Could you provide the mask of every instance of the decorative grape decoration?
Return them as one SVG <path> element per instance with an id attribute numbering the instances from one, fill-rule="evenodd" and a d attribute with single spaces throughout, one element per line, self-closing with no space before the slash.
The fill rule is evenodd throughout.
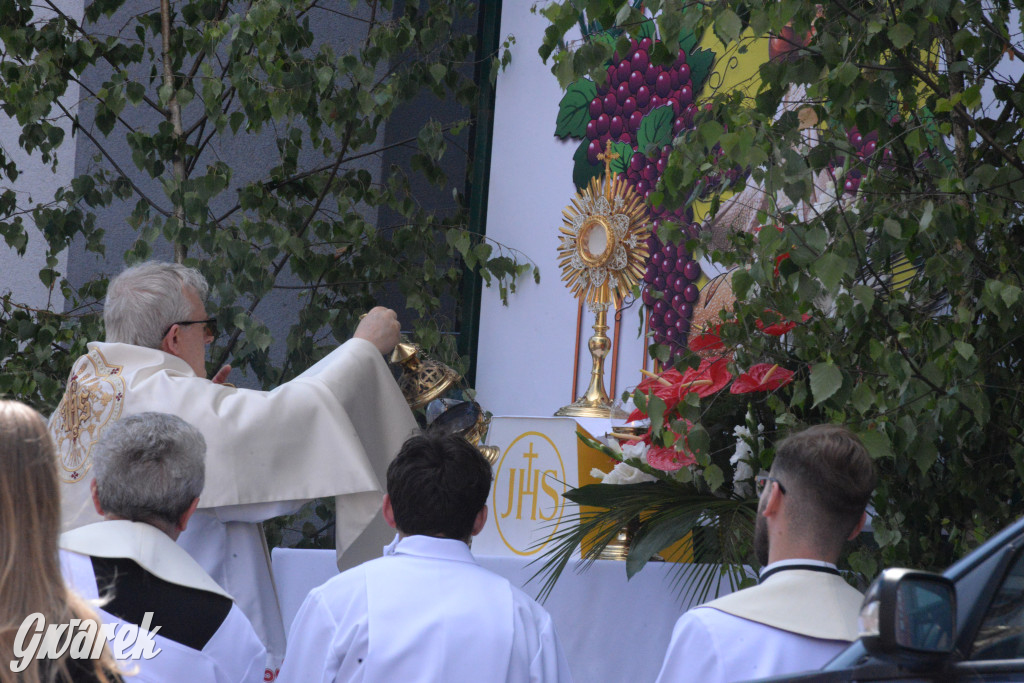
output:
<path id="1" fill-rule="evenodd" d="M 648 158 L 639 147 L 638 131 L 645 116 L 662 107 L 671 107 L 671 132 L 673 137 L 686 129 L 693 129 L 697 109 L 686 50 L 680 49 L 674 62 L 666 67 L 650 63 L 649 52 L 654 43 L 650 38 L 631 40 L 631 52 L 621 59 L 617 52 L 607 70 L 607 81 L 597 88 L 597 94 L 589 103 L 590 121 L 586 124 L 587 160 L 595 165 L 608 140 L 629 144 L 634 151 L 625 172 L 628 181 L 646 201 L 655 188 L 666 167 L 671 145 L 664 145 Z M 650 208 L 653 235 L 647 242 L 651 255 L 644 278 L 643 301 L 650 311 L 650 323 L 655 342 L 669 345 L 674 354 L 681 353 L 686 344 L 693 304 L 700 295 L 696 283 L 701 275 L 701 268 L 680 245 L 662 243 L 655 234 L 663 219 L 684 226 L 689 237 L 695 237 L 700 228 L 687 210 L 668 210 L 660 206 Z"/>
<path id="2" fill-rule="evenodd" d="M 842 189 L 845 194 L 856 195 L 869 159 L 874 153 L 877 147 L 878 135 L 877 131 L 873 131 L 867 134 L 860 133 L 856 126 L 852 126 L 847 133 L 848 141 L 858 157 L 846 168 L 846 158 L 841 156 L 834 159 L 829 163 L 828 172 L 834 182 L 842 182 Z M 885 159 L 887 162 L 892 152 L 886 149 Z"/>

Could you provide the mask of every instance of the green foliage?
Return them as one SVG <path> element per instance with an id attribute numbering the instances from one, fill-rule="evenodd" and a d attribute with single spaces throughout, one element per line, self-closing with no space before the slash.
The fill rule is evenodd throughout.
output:
<path id="1" fill-rule="evenodd" d="M 715 92 L 692 130 L 678 138 L 658 190 L 669 207 L 686 205 L 710 165 L 751 169 L 745 185 L 762 189 L 768 200 L 759 217 L 759 235 L 735 234 L 730 250 L 714 251 L 707 240 L 690 247 L 734 267 L 733 288 L 739 299 L 721 334 L 740 368 L 768 361 L 796 371 L 791 393 L 768 404 L 777 424 L 787 429 L 825 421 L 846 423 L 860 434 L 875 458 L 881 477 L 875 496 L 874 544 L 855 549 L 846 562 L 863 573 L 891 564 L 937 569 L 944 567 L 1020 514 L 1024 500 L 1024 404 L 1019 393 L 1024 381 L 1024 277 L 1020 264 L 1024 187 L 1024 81 L 1007 63 L 1024 59 L 1024 39 L 1007 29 L 1015 20 L 1013 4 L 927 0 L 887 3 L 825 3 L 819 6 L 799 0 L 742 0 L 726 3 L 646 3 L 662 35 L 683 31 L 732 39 L 749 25 L 760 35 L 810 36 L 807 45 L 760 66 L 761 87 L 748 94 Z M 600 80 L 608 50 L 564 41 L 567 14 L 580 11 L 610 27 L 627 3 L 584 0 L 549 3 L 542 12 L 552 21 L 540 50 L 563 85 L 585 76 Z M 768 310 L 799 324 L 783 337 L 759 334 L 754 322 Z M 735 186 L 710 189 L 712 213 L 726 206 Z M 877 134 L 877 150 L 866 154 L 853 144 L 856 134 Z M 803 111 L 780 114 L 781 102 L 798 97 L 807 103 Z M 822 193 L 831 172 L 842 199 Z M 819 121 L 810 144 L 800 118 Z M 842 193 L 855 171 L 861 179 L 854 193 Z"/>
<path id="2" fill-rule="evenodd" d="M 623 528 L 629 527 L 632 532 L 626 568 L 629 578 L 642 569 L 651 558 L 677 542 L 689 539 L 678 552 L 689 553 L 693 561 L 677 563 L 676 585 L 681 592 L 692 586 L 696 587 L 698 600 L 705 600 L 709 587 L 724 578 L 733 590 L 741 587 L 745 579 L 744 565 L 751 553 L 755 506 L 749 501 L 720 497 L 693 483 L 681 483 L 662 472 L 634 459 L 627 462 L 661 481 L 621 485 L 595 484 L 580 487 L 565 494 L 573 503 L 590 508 L 562 520 L 563 529 L 544 542 L 551 544 L 551 550 L 538 560 L 541 564 L 535 575 L 544 579 L 539 595 L 542 600 L 548 595 L 576 550 L 590 542 L 583 559 L 588 564 L 594 561 Z M 581 441 L 613 458 L 621 460 L 622 454 L 581 434 Z M 682 559 L 678 557 L 665 557 L 669 560 Z"/>
<path id="3" fill-rule="evenodd" d="M 503 298 L 518 276 L 536 270 L 518 253 L 483 239 L 468 226 L 468 209 L 461 194 L 423 207 L 422 180 L 438 188 L 448 184 L 443 165 L 453 140 L 470 121 L 428 121 L 402 138 L 388 122 L 419 97 L 451 100 L 473 113 L 478 95 L 472 64 L 506 64 L 508 55 L 479 55 L 471 32 L 476 9 L 471 1 L 407 3 L 397 9 L 390 0 L 376 0 L 335 9 L 302 0 L 190 0 L 174 3 L 165 17 L 157 4 L 143 7 L 120 0 L 94 0 L 80 22 L 62 13 L 54 3 L 0 0 L 0 109 L 21 127 L 20 147 L 54 166 L 66 126 L 78 140 L 84 171 L 49 198 L 0 194 L 0 235 L 11 249 L 24 253 L 26 214 L 44 234 L 50 262 L 39 279 L 68 303 L 68 311 L 30 310 L 7 296 L 0 311 L 0 392 L 48 411 L 56 404 L 66 372 L 86 340 L 103 338 L 97 312 L 107 281 L 97 280 L 76 287 L 58 270 L 56 255 L 74 243 L 103 256 L 103 230 L 95 215 L 119 204 L 131 208 L 127 221 L 137 237 L 125 256 L 129 263 L 149 258 L 157 240 L 174 245 L 176 258 L 198 267 L 212 284 L 210 311 L 228 331 L 214 343 L 211 368 L 229 361 L 267 389 L 295 375 L 351 334 L 359 315 L 384 296 L 405 306 L 403 319 L 417 341 L 458 367 L 452 332 L 465 312 L 458 305 L 463 278 L 479 275 L 498 284 Z M 290 329 L 271 357 L 272 336 L 260 316 L 272 294 L 294 298 Z M 407 165 L 369 170 L 387 151 L 412 149 Z M 326 41 L 313 27 L 342 21 L 347 17 L 344 41 Z M 239 149 L 262 150 L 253 169 L 228 165 Z M 0 151 L 0 177 L 14 181 L 20 169 Z M 112 275 L 124 266 L 118 259 L 104 267 Z"/>
<path id="4" fill-rule="evenodd" d="M 127 206 L 135 240 L 125 255 L 129 263 L 151 258 L 155 241 L 172 244 L 177 258 L 202 270 L 212 287 L 209 309 L 227 331 L 212 347 L 211 369 L 229 362 L 267 389 L 299 373 L 352 333 L 359 315 L 383 298 L 404 308 L 403 320 L 417 342 L 461 370 L 469 363 L 457 357 L 453 333 L 466 313 L 459 302 L 464 278 L 480 276 L 497 284 L 503 301 L 519 276 L 536 270 L 517 252 L 487 241 L 470 228 L 468 205 L 458 192 L 424 207 L 422 181 L 435 188 L 449 185 L 443 166 L 453 139 L 472 121 L 429 121 L 399 136 L 390 121 L 425 96 L 455 102 L 472 115 L 479 97 L 472 62 L 496 71 L 509 63 L 510 36 L 498 54 L 480 54 L 466 26 L 475 26 L 475 4 L 462 0 L 403 4 L 377 0 L 334 8 L 302 0 L 188 0 L 172 3 L 170 12 L 121 0 L 93 0 L 80 22 L 62 13 L 55 3 L 0 0 L 0 109 L 21 128 L 19 146 L 54 167 L 67 128 L 78 140 L 80 156 L 94 161 L 51 197 L 29 198 L 6 189 L 0 194 L 0 235 L 9 248 L 23 255 L 27 246 L 26 215 L 46 239 L 47 265 L 38 275 L 43 285 L 66 302 L 65 310 L 33 309 L 7 295 L 0 300 L 0 396 L 22 399 L 47 414 L 58 402 L 71 364 L 89 341 L 104 338 L 99 308 L 108 283 L 104 277 L 75 286 L 58 267 L 57 255 L 74 243 L 104 257 L 104 232 L 96 216 L 118 205 Z M 299 515 L 266 527 L 273 543 L 286 531 L 300 533 L 300 546 L 332 546 L 333 501 L 317 501 Z M 291 300 L 288 335 L 276 343 L 262 317 L 275 294 Z M 370 170 L 389 150 L 413 149 L 407 165 Z M 337 25 L 340 16 L 349 20 L 343 40 L 329 41 L 313 27 Z M 234 167 L 223 160 L 238 158 L 237 150 L 261 150 L 253 167 Z M 0 179 L 15 181 L 20 168 L 0 149 Z M 112 276 L 124 267 L 118 258 L 103 269 Z"/>

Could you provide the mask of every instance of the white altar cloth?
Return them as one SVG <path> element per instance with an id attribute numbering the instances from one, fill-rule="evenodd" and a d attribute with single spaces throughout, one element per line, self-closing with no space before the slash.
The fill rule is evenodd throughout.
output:
<path id="1" fill-rule="evenodd" d="M 575 680 L 591 683 L 647 683 L 657 678 L 676 620 L 691 604 L 694 596 L 679 596 L 672 580 L 677 564 L 651 562 L 631 580 L 627 581 L 624 562 L 598 560 L 585 571 L 577 573 L 570 563 L 544 605 L 551 615 Z M 337 574 L 334 551 L 276 548 L 272 552 L 273 569 L 286 632 L 308 591 Z M 527 583 L 539 566 L 527 566 L 528 560 L 511 557 L 476 556 L 482 566 L 507 578 L 534 597 L 540 588 L 539 582 Z M 728 583 L 724 581 L 720 595 L 728 593 Z"/>

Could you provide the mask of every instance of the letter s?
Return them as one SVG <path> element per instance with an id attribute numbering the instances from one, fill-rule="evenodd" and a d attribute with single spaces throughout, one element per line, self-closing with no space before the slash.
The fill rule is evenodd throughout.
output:
<path id="1" fill-rule="evenodd" d="M 540 511 L 540 516 L 542 520 L 547 521 L 553 520 L 558 513 L 561 502 L 559 493 L 549 484 L 548 479 L 550 476 L 553 480 L 557 475 L 556 470 L 546 470 L 541 479 L 541 485 L 545 493 L 552 498 L 553 504 L 553 508 L 551 514 L 547 517 Z"/>

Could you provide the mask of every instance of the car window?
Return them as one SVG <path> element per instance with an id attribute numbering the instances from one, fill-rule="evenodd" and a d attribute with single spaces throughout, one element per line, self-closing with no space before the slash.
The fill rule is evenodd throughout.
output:
<path id="1" fill-rule="evenodd" d="M 985 615 L 972 647 L 971 660 L 999 660 L 1024 658 L 1024 553 L 1018 552 L 996 593 Z"/>

